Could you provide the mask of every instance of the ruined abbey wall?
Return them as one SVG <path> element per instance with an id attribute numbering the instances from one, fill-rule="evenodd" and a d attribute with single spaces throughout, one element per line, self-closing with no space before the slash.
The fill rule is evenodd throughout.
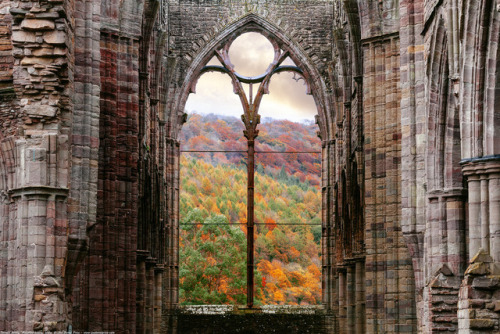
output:
<path id="1" fill-rule="evenodd" d="M 305 72 L 318 108 L 318 122 L 322 142 L 323 298 L 327 333 L 370 333 L 496 332 L 500 331 L 500 115 L 498 108 L 500 13 L 498 1 L 465 0 L 275 0 L 39 0 L 3 0 L 0 9 L 0 331 L 51 331 L 68 329 L 125 333 L 177 332 L 178 286 L 178 250 L 179 132 L 185 119 L 184 106 L 202 67 L 226 41 L 243 32 L 256 31 L 275 38 Z"/>

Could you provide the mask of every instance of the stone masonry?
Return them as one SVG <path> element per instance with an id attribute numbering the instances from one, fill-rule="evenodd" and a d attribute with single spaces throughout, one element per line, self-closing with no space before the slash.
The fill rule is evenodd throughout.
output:
<path id="1" fill-rule="evenodd" d="M 119 333 L 178 333 L 187 325 L 178 320 L 179 132 L 185 119 L 184 107 L 204 66 L 226 42 L 249 30 L 273 37 L 303 71 L 318 108 L 317 122 L 322 143 L 322 235 L 323 332 L 336 333 L 496 333 L 500 332 L 500 8 L 497 0 L 32 0 L 4 0 L 0 2 L 0 332 L 23 331 L 107 331 Z M 221 323 L 223 318 L 212 317 L 214 323 Z"/>

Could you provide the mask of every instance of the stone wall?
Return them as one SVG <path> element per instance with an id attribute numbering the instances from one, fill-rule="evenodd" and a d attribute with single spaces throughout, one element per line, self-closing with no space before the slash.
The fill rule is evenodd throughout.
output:
<path id="1" fill-rule="evenodd" d="M 0 325 L 3 330 L 43 330 L 48 331 L 65 329 L 70 310 L 64 289 L 69 227 L 68 200 L 71 179 L 68 153 L 71 145 L 73 76 L 74 65 L 72 37 L 74 28 L 70 19 L 73 14 L 72 2 L 57 1 L 43 2 L 8 1 L 2 3 L 2 109 L 1 148 L 2 154 L 2 186 L 1 279 Z"/>
<path id="2" fill-rule="evenodd" d="M 323 300 L 328 332 L 369 333 L 495 332 L 499 331 L 500 195 L 500 120 L 498 106 L 500 14 L 498 1 L 424 0 L 304 0 L 216 0 L 212 1 L 108 0 L 5 0 L 0 5 L 0 331 L 47 331 L 72 329 L 129 333 L 174 332 L 178 330 L 178 256 L 179 132 L 185 119 L 184 106 L 201 70 L 216 49 L 239 34 L 252 30 L 274 38 L 303 70 L 318 108 L 318 123 L 322 140 Z"/>

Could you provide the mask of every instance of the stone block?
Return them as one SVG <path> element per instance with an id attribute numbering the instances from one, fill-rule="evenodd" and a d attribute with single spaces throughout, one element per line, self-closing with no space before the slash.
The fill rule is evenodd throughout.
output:
<path id="1" fill-rule="evenodd" d="M 43 38 L 43 39 L 46 43 L 54 45 L 58 45 L 65 44 L 66 42 L 66 34 L 64 31 L 60 31 L 56 30 L 58 31 L 52 31 L 44 33 Z"/>
<path id="2" fill-rule="evenodd" d="M 48 65 L 53 63 L 55 61 L 51 58 L 43 57 L 24 57 L 21 61 L 21 65 Z"/>
<path id="3" fill-rule="evenodd" d="M 21 24 L 21 28 L 28 30 L 40 31 L 47 30 L 51 30 L 55 29 L 55 25 L 54 21 L 45 19 L 24 19 Z"/>
<path id="4" fill-rule="evenodd" d="M 482 330 L 490 329 L 494 328 L 497 321 L 489 319 L 470 319 L 470 328 L 473 329 L 484 329 Z"/>
<path id="5" fill-rule="evenodd" d="M 34 301 L 36 302 L 40 302 L 46 299 L 48 297 L 42 294 L 38 294 L 34 296 Z"/>
<path id="6" fill-rule="evenodd" d="M 482 289 L 491 290 L 496 289 L 500 287 L 500 279 L 495 277 L 478 277 L 473 280 L 472 287 L 476 289 Z"/>
<path id="7" fill-rule="evenodd" d="M 25 31 L 19 30 L 17 30 L 12 32 L 12 40 L 13 42 L 30 43 L 34 43 L 36 40 L 36 36 L 34 32 Z"/>
<path id="8" fill-rule="evenodd" d="M 467 275 L 485 275 L 490 273 L 490 268 L 489 263 L 477 262 L 476 263 L 472 263 L 467 269 L 465 273 Z"/>
<path id="9" fill-rule="evenodd" d="M 39 118 L 40 117 L 53 117 L 56 115 L 57 111 L 57 107 L 53 106 L 45 105 L 41 105 L 36 104 L 32 105 L 27 105 L 24 109 L 27 115 L 31 117 Z"/>

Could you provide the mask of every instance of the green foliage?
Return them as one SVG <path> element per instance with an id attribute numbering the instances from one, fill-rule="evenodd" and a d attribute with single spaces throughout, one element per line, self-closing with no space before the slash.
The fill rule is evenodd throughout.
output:
<path id="1" fill-rule="evenodd" d="M 184 304 L 246 304 L 246 298 L 246 166 L 240 163 L 243 157 L 237 154 L 199 154 L 181 158 L 181 170 L 180 215 L 181 219 L 180 242 L 180 301 Z M 321 196 L 319 189 L 319 173 L 317 157 L 297 155 L 291 159 L 280 156 L 263 159 L 258 155 L 255 180 L 255 212 L 256 232 L 255 237 L 256 263 L 256 304 L 321 304 L 321 228 L 320 224 Z M 203 125 L 203 116 L 193 115 L 187 125 L 186 141 L 189 145 L 183 149 L 213 149 L 216 140 L 227 149 L 236 148 L 225 144 L 235 145 L 237 149 L 245 148 L 238 123 L 230 119 L 213 118 Z M 312 137 L 311 131 L 294 123 L 281 122 L 264 124 L 260 136 L 263 150 L 289 150 L 292 144 L 299 150 L 319 150 L 319 145 L 308 144 L 306 138 Z M 307 143 L 298 145 L 301 140 Z M 193 118 L 197 124 L 190 123 Z M 304 171 L 312 172 L 306 175 Z"/>

